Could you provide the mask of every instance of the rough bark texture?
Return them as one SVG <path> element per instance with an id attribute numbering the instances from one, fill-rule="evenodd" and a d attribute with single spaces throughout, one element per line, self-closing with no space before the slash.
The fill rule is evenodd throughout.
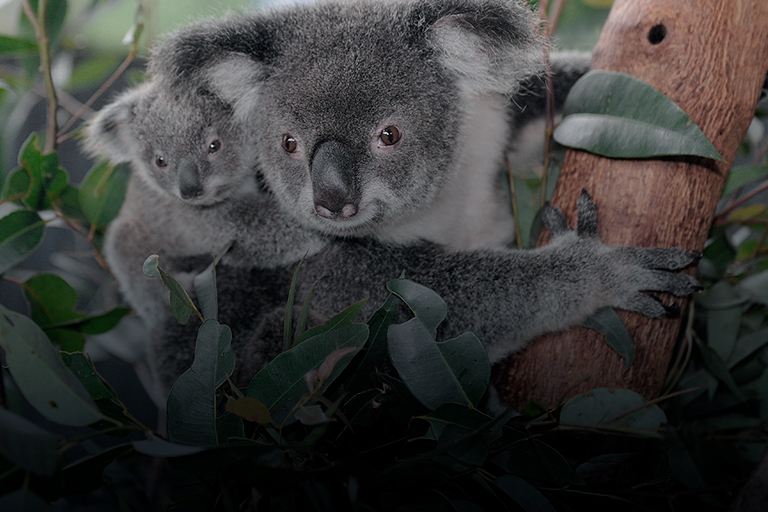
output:
<path id="1" fill-rule="evenodd" d="M 592 68 L 627 72 L 648 82 L 678 103 L 709 137 L 726 162 L 697 158 L 669 158 L 649 160 L 615 160 L 572 150 L 565 157 L 553 199 L 575 226 L 575 203 L 583 187 L 592 195 L 597 206 L 600 238 L 608 244 L 646 247 L 675 246 L 702 251 L 728 169 L 752 118 L 768 68 L 768 0 L 723 1 L 719 0 L 616 0 L 594 52 Z M 519 409 L 532 397 L 552 407 L 560 400 L 596 387 L 627 387 L 651 399 L 660 393 L 682 319 L 651 320 L 629 312 L 619 312 L 635 342 L 635 362 L 627 372 L 623 371 L 623 360 L 608 347 L 599 333 L 582 328 L 543 337 L 501 367 L 496 383 L 504 402 Z M 586 374 L 591 376 L 574 387 Z"/>

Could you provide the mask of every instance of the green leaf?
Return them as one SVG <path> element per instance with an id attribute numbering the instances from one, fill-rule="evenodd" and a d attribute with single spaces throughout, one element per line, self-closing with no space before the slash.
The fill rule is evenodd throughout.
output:
<path id="1" fill-rule="evenodd" d="M 75 426 L 88 425 L 104 418 L 85 388 L 66 367 L 41 329 L 27 317 L 0 306 L 0 345 L 5 351 L 8 368 L 21 392 L 35 409 L 50 420 L 64 425 Z"/>
<path id="2" fill-rule="evenodd" d="M 738 286 L 742 290 L 748 292 L 755 301 L 768 305 L 768 270 L 766 270 L 761 272 L 751 275 L 741 281 Z"/>
<path id="3" fill-rule="evenodd" d="M 22 488 L 0 497 L 0 510 L 8 511 L 39 512 L 49 512 L 54 510 L 48 503 L 39 496 L 28 489 Z"/>
<path id="4" fill-rule="evenodd" d="M 5 36 L 0 36 L 0 54 L 14 53 L 19 52 L 37 52 L 37 45 L 35 41 L 30 40 L 13 38 Z"/>
<path id="5" fill-rule="evenodd" d="M 0 451 L 9 461 L 34 474 L 44 476 L 53 476 L 58 466 L 58 456 L 57 452 L 58 442 L 57 438 L 51 433 L 28 420 L 4 408 L 0 408 Z"/>
<path id="6" fill-rule="evenodd" d="M 707 346 L 716 352 L 720 359 L 724 361 L 728 360 L 735 346 L 741 324 L 742 312 L 741 306 L 727 309 L 711 309 L 706 312 L 707 330 Z"/>
<path id="7" fill-rule="evenodd" d="M 245 436 L 243 420 L 237 415 L 225 411 L 222 415 L 216 418 L 216 431 L 218 443 L 220 445 L 225 445 L 229 443 L 231 439 L 241 439 Z"/>
<path id="8" fill-rule="evenodd" d="M 136 451 L 147 456 L 163 458 L 180 457 L 195 454 L 204 451 L 204 447 L 186 445 L 167 441 L 150 433 L 149 439 L 140 441 L 133 441 L 132 444 Z"/>
<path id="9" fill-rule="evenodd" d="M 80 187 L 78 198 L 81 210 L 90 223 L 98 227 L 104 227 L 108 224 L 118 215 L 124 199 L 130 175 L 129 169 L 124 166 L 114 166 L 108 163 L 102 163 L 89 171 Z"/>
<path id="10" fill-rule="evenodd" d="M 111 387 L 100 377 L 87 354 L 80 352 L 68 353 L 70 352 L 61 352 L 60 357 L 64 363 L 69 369 L 81 382 L 94 400 L 103 399 L 116 399 L 117 397 Z"/>
<path id="11" fill-rule="evenodd" d="M 36 134 L 31 134 L 25 143 L 19 155 L 19 163 L 21 168 L 9 175 L 5 184 L 3 194 L 4 198 L 20 198 L 30 208 L 37 211 L 49 209 L 52 201 L 59 197 L 68 188 L 68 177 L 66 172 L 60 168 L 58 156 L 55 152 L 44 156 L 40 151 Z"/>
<path id="12" fill-rule="evenodd" d="M 36 212 L 25 210 L 17 210 L 0 219 L 0 274 L 4 273 L 32 253 L 42 241 L 45 229 L 45 223 Z"/>
<path id="13" fill-rule="evenodd" d="M 258 399 L 267 405 L 276 424 L 283 424 L 301 397 L 307 393 L 307 384 L 303 378 L 308 372 L 318 369 L 330 354 L 336 350 L 351 347 L 363 347 L 368 337 L 368 327 L 363 324 L 354 324 L 320 334 L 303 342 L 280 354 L 254 377 L 248 386 L 247 395 Z M 331 375 L 324 383 L 324 387 L 329 386 L 347 365 L 351 361 L 351 356 L 347 356 L 336 365 Z"/>
<path id="14" fill-rule="evenodd" d="M 645 406 L 646 402 L 644 398 L 636 392 L 626 389 L 596 388 L 586 393 L 575 396 L 566 402 L 561 410 L 560 421 L 565 424 L 595 427 L 606 427 L 647 431 L 651 433 L 667 421 L 664 412 L 655 404 Z"/>
<path id="15" fill-rule="evenodd" d="M 734 368 L 735 366 L 768 343 L 768 327 L 753 332 L 738 339 L 734 348 L 727 362 L 727 367 L 730 369 Z"/>
<path id="16" fill-rule="evenodd" d="M 730 213 L 727 219 L 727 222 L 740 222 L 744 223 L 759 216 L 768 210 L 768 205 L 764 204 L 755 204 L 742 207 L 735 210 Z"/>
<path id="17" fill-rule="evenodd" d="M 172 387 L 167 401 L 169 439 L 176 443 L 203 446 L 215 446 L 218 442 L 216 423 L 216 406 L 215 391 L 233 373 L 235 365 L 235 356 L 231 347 L 231 332 L 229 327 L 220 324 L 215 320 L 207 320 L 199 329 L 195 347 L 195 355 L 192 367 L 183 374 Z"/>
<path id="18" fill-rule="evenodd" d="M 698 346 L 702 357 L 702 362 L 709 372 L 721 382 L 727 386 L 738 398 L 742 399 L 744 398 L 742 394 L 730 373 L 728 367 L 715 350 L 699 342 Z"/>
<path id="19" fill-rule="evenodd" d="M 287 302 L 284 324 L 284 330 L 283 351 L 288 350 L 292 345 L 292 338 L 291 334 L 293 330 L 292 324 L 293 320 L 293 312 L 295 300 L 295 296 L 298 286 L 298 279 L 302 265 L 306 257 L 306 254 L 299 262 L 295 271 L 294 272 L 289 290 L 289 294 Z"/>
<path id="20" fill-rule="evenodd" d="M 752 182 L 765 177 L 768 176 L 768 166 L 765 165 L 761 166 L 747 166 L 735 167 L 731 169 L 726 180 L 722 194 L 723 196 L 730 193 Z"/>
<path id="21" fill-rule="evenodd" d="M 30 315 L 33 321 L 44 328 L 62 325 L 81 320 L 87 315 L 74 311 L 78 299 L 77 292 L 62 278 L 54 274 L 39 274 L 27 280 L 24 284 L 24 293 L 30 308 Z"/>
<path id="22" fill-rule="evenodd" d="M 494 481 L 495 484 L 527 512 L 555 512 L 555 509 L 549 501 L 536 489 L 531 484 L 520 478 L 510 475 L 503 475 Z"/>
<path id="23" fill-rule="evenodd" d="M 454 402 L 470 406 L 476 406 L 487 388 L 490 377 L 490 365 L 486 351 L 478 339 L 472 333 L 467 333 L 455 339 L 436 344 L 433 337 L 418 317 L 403 324 L 392 325 L 388 332 L 389 352 L 392 362 L 401 378 L 411 392 L 422 404 L 433 410 L 445 403 Z"/>
<path id="24" fill-rule="evenodd" d="M 244 397 L 228 402 L 225 407 L 227 411 L 237 415 L 248 421 L 264 425 L 274 423 L 268 408 L 262 401 L 249 396 Z"/>
<path id="25" fill-rule="evenodd" d="M 698 303 L 709 310 L 720 309 L 728 309 L 746 303 L 750 298 L 750 294 L 739 286 L 735 286 L 725 281 L 719 281 L 695 299 Z"/>
<path id="26" fill-rule="evenodd" d="M 118 67 L 122 58 L 111 55 L 97 55 L 77 65 L 73 70 L 68 85 L 68 90 L 76 90 L 82 88 L 97 86 L 104 82 L 109 75 Z"/>
<path id="27" fill-rule="evenodd" d="M 107 332 L 114 328 L 123 318 L 131 312 L 131 308 L 118 307 L 100 315 L 89 317 L 71 327 L 85 334 L 99 334 Z"/>
<path id="28" fill-rule="evenodd" d="M 294 346 L 322 333 L 328 332 L 342 328 L 351 325 L 359 312 L 366 303 L 368 299 L 364 299 L 350 306 L 340 313 L 334 316 L 322 324 L 314 327 L 304 332 L 296 341 Z"/>
<path id="29" fill-rule="evenodd" d="M 426 436 L 436 439 L 439 438 L 443 430 L 446 425 L 454 425 L 472 431 L 477 431 L 483 429 L 491 422 L 493 418 L 477 410 L 464 405 L 453 403 L 445 403 L 433 411 L 425 415 L 415 417 L 414 419 L 424 420 L 430 423 L 430 430 Z"/>
<path id="30" fill-rule="evenodd" d="M 597 311 L 585 320 L 581 325 L 605 335 L 606 343 L 614 350 L 625 359 L 625 371 L 630 367 L 634 359 L 634 346 L 632 338 L 620 318 L 612 308 L 606 307 Z"/>
<path id="31" fill-rule="evenodd" d="M 503 468 L 511 474 L 528 479 L 542 480 L 554 482 L 565 485 L 584 485 L 583 480 L 570 466 L 560 453 L 550 446 L 534 438 L 517 442 L 494 458 L 493 462 Z"/>
<path id="32" fill-rule="evenodd" d="M 588 151 L 609 157 L 628 158 L 641 158 L 676 155 L 695 155 L 722 161 L 722 157 L 700 129 L 678 105 L 647 83 L 628 74 L 602 70 L 594 70 L 583 76 L 572 88 L 566 101 L 563 114 L 564 118 L 554 132 L 554 138 L 559 144 Z"/>
<path id="33" fill-rule="evenodd" d="M 159 255 L 153 254 L 146 258 L 142 266 L 142 270 L 144 275 L 150 278 L 159 276 Z"/>
<path id="34" fill-rule="evenodd" d="M 369 341 L 361 357 L 356 357 L 352 363 L 353 371 L 345 386 L 345 392 L 355 393 L 371 388 L 370 376 L 378 369 L 382 369 L 386 363 L 388 351 L 387 338 L 388 329 L 397 319 L 401 301 L 396 295 L 390 294 L 383 305 L 371 316 L 367 323 L 369 327 Z"/>
<path id="35" fill-rule="evenodd" d="M 404 278 L 401 278 L 387 282 L 387 287 L 390 291 L 398 296 L 406 303 L 430 334 L 431 338 L 434 339 L 436 335 L 436 327 L 447 317 L 447 306 L 440 296 L 432 290 L 424 286 Z"/>
<path id="36" fill-rule="evenodd" d="M 216 273 L 215 268 L 216 262 L 214 261 L 202 272 L 194 277 L 193 281 L 193 285 L 200 305 L 200 309 L 204 319 L 207 320 L 211 319 L 218 320 L 218 299 L 216 285 Z"/>
<path id="37" fill-rule="evenodd" d="M 180 324 L 185 325 L 188 321 L 192 313 L 200 313 L 194 304 L 186 291 L 181 286 L 176 279 L 157 265 L 157 270 L 165 287 L 170 291 L 170 306 L 174 316 Z M 145 265 L 148 263 L 145 260 Z"/>

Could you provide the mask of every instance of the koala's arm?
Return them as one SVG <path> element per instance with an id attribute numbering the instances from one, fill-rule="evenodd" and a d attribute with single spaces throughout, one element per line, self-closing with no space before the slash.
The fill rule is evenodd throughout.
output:
<path id="1" fill-rule="evenodd" d="M 375 308 L 385 297 L 384 283 L 404 270 L 407 277 L 437 291 L 448 304 L 448 316 L 438 332 L 441 338 L 447 339 L 472 330 L 486 346 L 491 361 L 495 362 L 522 348 L 534 338 L 544 333 L 563 330 L 578 324 L 599 309 L 608 306 L 637 312 L 653 318 L 663 317 L 673 310 L 644 291 L 666 292 L 678 296 L 688 295 L 699 288 L 697 281 L 687 274 L 673 272 L 695 262 L 699 254 L 674 248 L 645 249 L 602 244 L 597 235 L 595 206 L 586 192 L 578 202 L 579 222 L 578 232 L 570 230 L 558 209 L 545 209 L 544 219 L 554 238 L 549 245 L 531 250 L 509 250 L 466 252 L 447 252 L 428 244 L 402 248 L 349 243 L 339 250 L 327 252 L 307 261 L 304 281 L 307 285 L 322 277 L 314 293 L 315 305 L 329 314 L 339 311 L 345 306 L 370 294 Z"/>

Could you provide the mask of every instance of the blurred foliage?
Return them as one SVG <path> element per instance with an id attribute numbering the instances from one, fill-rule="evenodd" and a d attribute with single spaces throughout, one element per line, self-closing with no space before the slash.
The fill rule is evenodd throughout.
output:
<path id="1" fill-rule="evenodd" d="M 550 410 L 532 402 L 518 416 L 509 411 L 494 418 L 480 411 L 479 402 L 490 381 L 490 367 L 479 340 L 470 334 L 436 344 L 434 330 L 450 312 L 435 293 L 403 278 L 389 282 L 390 298 L 365 322 L 356 321 L 358 303 L 320 327 L 293 326 L 290 307 L 286 317 L 286 350 L 256 375 L 247 389 L 239 390 L 227 384 L 235 366 L 229 328 L 217 322 L 215 292 L 197 293 L 197 305 L 155 258 L 144 264 L 147 275 L 159 276 L 170 290 L 173 312 L 182 319 L 196 313 L 205 320 L 198 334 L 193 367 L 173 386 L 167 406 L 167 439 L 137 420 L 83 350 L 91 335 L 112 330 L 128 311 L 107 306 L 69 265 L 31 273 L 29 264 L 52 229 L 67 232 L 87 254 L 76 260 L 92 270 L 100 284 L 112 282 L 99 252 L 101 236 L 123 201 L 128 170 L 104 165 L 72 172 L 82 161 L 70 132 L 62 133 L 59 152 L 41 152 L 39 105 L 45 96 L 38 74 L 37 42 L 28 25 L 21 22 L 20 2 L 5 2 L 0 9 L 0 112 L 2 116 L 2 198 L 0 202 L 0 287 L 15 287 L 26 300 L 27 315 L 0 304 L 0 343 L 5 359 L 0 416 L 0 510 L 46 510 L 94 503 L 106 510 L 140 510 L 175 507 L 186 510 L 578 510 L 587 507 L 616 510 L 712 510 L 726 508 L 766 449 L 768 412 L 768 219 L 765 111 L 759 110 L 726 186 L 699 268 L 699 277 L 708 287 L 690 306 L 689 323 L 669 371 L 663 398 L 650 402 L 628 389 L 595 389 Z M 50 1 L 53 68 L 65 122 L 126 57 L 120 38 L 142 26 L 150 38 L 190 19 L 199 13 L 214 13 L 208 2 Z M 608 10 L 575 0 L 568 2 L 556 36 L 563 47 L 591 47 Z M 541 179 L 512 176 L 524 246 L 537 239 Z M 195 282 L 202 286 L 216 281 L 213 265 Z M 399 310 L 408 307 L 414 316 L 405 323 L 396 323 Z M 414 359 L 402 344 L 417 342 L 421 357 Z M 610 317 L 600 319 L 596 328 L 617 331 Z M 625 341 L 615 345 L 631 364 L 632 352 Z M 547 168 L 554 177 L 560 162 L 554 153 Z M 62 247 L 47 248 L 50 254 L 62 256 Z"/>

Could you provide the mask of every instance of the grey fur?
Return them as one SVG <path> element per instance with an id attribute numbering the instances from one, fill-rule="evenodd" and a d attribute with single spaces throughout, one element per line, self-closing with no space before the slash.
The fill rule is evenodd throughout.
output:
<path id="1" fill-rule="evenodd" d="M 436 290 L 448 304 L 448 317 L 438 329 L 438 339 L 450 339 L 470 329 L 484 344 L 492 362 L 497 362 L 526 346 L 532 339 L 544 333 L 563 330 L 579 323 L 600 308 L 610 306 L 638 312 L 653 318 L 663 317 L 673 311 L 643 291 L 665 292 L 684 297 L 700 288 L 694 277 L 674 271 L 687 267 L 698 259 L 698 253 L 671 248 L 644 249 L 603 245 L 594 231 L 596 215 L 594 203 L 585 192 L 579 200 L 579 232 L 570 230 L 559 209 L 547 206 L 543 216 L 553 235 L 550 245 L 530 250 L 505 249 L 451 252 L 431 243 L 422 242 L 405 246 L 381 242 L 369 238 L 334 241 L 319 253 L 307 259 L 302 266 L 298 297 L 302 298 L 314 283 L 313 304 L 314 322 L 320 322 L 359 300 L 371 297 L 360 315 L 367 318 L 387 297 L 386 282 L 399 276 L 405 270 L 406 277 Z M 274 278 L 274 273 L 247 272 L 224 265 L 218 268 L 218 288 L 223 301 L 219 320 L 232 328 L 238 362 L 234 382 L 243 385 L 267 362 L 280 351 L 284 306 L 270 306 L 263 302 L 265 281 Z M 161 362 L 164 382 L 167 387 L 191 364 L 196 326 L 167 322 L 163 338 L 166 346 L 155 347 L 156 356 Z M 276 298 L 287 296 L 288 279 L 278 280 L 283 292 L 268 287 Z M 260 292 L 249 293 L 250 287 Z"/>
<path id="2" fill-rule="evenodd" d="M 509 104 L 522 81 L 541 71 L 543 54 L 535 17 L 524 4 L 505 0 L 391 1 L 326 2 L 203 22 L 179 30 L 154 49 L 149 69 L 171 89 L 206 88 L 225 98 L 256 133 L 259 160 L 266 181 L 280 202 L 303 225 L 334 236 L 371 236 L 401 244 L 425 239 L 457 250 L 505 246 L 512 240 L 514 228 L 505 191 L 500 185 L 504 150 L 510 138 Z M 396 126 L 403 139 L 390 147 L 381 145 L 379 134 L 388 126 Z M 345 148 L 343 161 L 319 159 L 328 143 Z M 288 155 L 280 145 L 285 133 L 296 139 L 297 149 Z M 339 213 L 327 214 L 327 197 L 337 198 Z"/>
<path id="3" fill-rule="evenodd" d="M 237 268 L 257 266 L 268 268 L 295 261 L 307 252 L 315 252 L 326 243 L 320 235 L 301 229 L 276 207 L 271 195 L 259 189 L 249 135 L 232 116 L 227 105 L 214 97 L 193 91 L 189 94 L 172 94 L 156 83 L 149 82 L 123 94 L 99 113 L 86 129 L 85 147 L 93 154 L 116 163 L 131 162 L 132 175 L 123 207 L 118 217 L 110 224 L 105 237 L 105 257 L 127 301 L 151 327 L 169 315 L 168 296 L 159 279 L 147 279 L 142 272 L 142 263 L 151 254 L 159 254 L 161 266 L 173 272 L 173 258 L 201 255 L 223 250 L 227 244 L 233 244 L 223 261 Z M 189 288 L 192 275 L 177 274 Z M 156 165 L 160 156 L 164 166 Z"/>
<path id="4" fill-rule="evenodd" d="M 542 109 L 541 52 L 535 17 L 525 5 L 506 0 L 388 1 L 376 0 L 320 3 L 195 24 L 174 33 L 153 51 L 150 65 L 157 102 L 179 127 L 170 133 L 191 141 L 189 110 L 230 126 L 241 137 L 238 155 L 245 161 L 231 177 L 244 190 L 205 208 L 189 204 L 195 191 L 203 186 L 203 173 L 180 173 L 182 178 L 157 186 L 161 179 L 138 179 L 120 218 L 112 229 L 110 259 L 137 269 L 144 257 L 171 237 L 165 230 L 185 239 L 165 252 L 172 269 L 190 274 L 208 264 L 200 258 L 234 236 L 243 250 L 219 268 L 220 320 L 233 328 L 238 367 L 235 381 L 242 385 L 280 350 L 284 304 L 291 273 L 308 240 L 314 251 L 303 266 L 300 297 L 316 281 L 313 322 L 320 322 L 353 302 L 371 296 L 366 315 L 386 297 L 385 283 L 401 273 L 438 291 L 450 306 L 450 314 L 439 335 L 444 339 L 471 329 L 483 340 L 494 363 L 516 351 L 540 333 L 569 328 L 603 306 L 621 307 L 658 318 L 668 310 L 642 291 L 658 291 L 686 295 L 698 286 L 692 277 L 668 272 L 691 264 L 696 255 L 676 249 L 640 249 L 604 246 L 597 236 L 595 206 L 586 194 L 579 202 L 578 232 L 571 231 L 558 211 L 549 207 L 542 216 L 554 234 L 551 245 L 526 252 L 505 248 L 512 239 L 512 217 L 500 184 L 504 151 L 516 130 Z M 180 327 L 166 316 L 154 323 L 153 359 L 166 388 L 192 363 L 195 323 Z M 162 121 L 152 121 L 151 111 L 136 117 L 146 129 L 124 139 L 143 149 L 168 128 Z M 587 68 L 583 59 L 578 66 L 553 66 L 565 87 Z M 274 198 L 244 184 L 254 176 L 257 167 Z M 148 199 L 150 189 L 165 199 L 167 216 L 157 225 L 156 199 Z M 144 159 L 135 163 L 139 177 L 151 176 Z M 93 148 L 109 148 L 113 140 L 98 142 L 94 136 Z M 129 300 L 140 304 L 144 290 L 139 288 Z M 112 120 L 91 133 L 111 132 Z M 207 227 L 189 229 L 187 218 Z M 178 198 L 166 193 L 180 183 Z M 280 208 L 292 217 L 284 222 Z M 285 233 L 273 228 L 282 221 Z"/>

